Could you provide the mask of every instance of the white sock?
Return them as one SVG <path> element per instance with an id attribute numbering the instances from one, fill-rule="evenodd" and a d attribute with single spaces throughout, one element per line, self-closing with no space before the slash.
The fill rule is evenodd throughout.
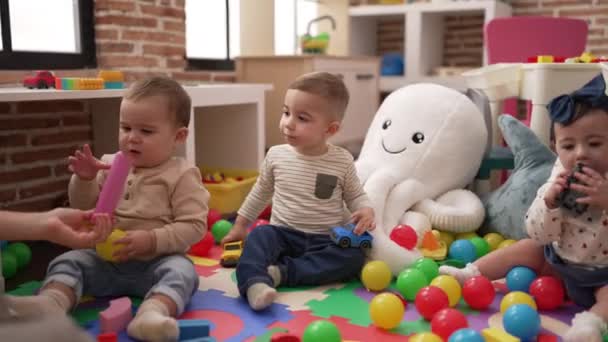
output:
<path id="1" fill-rule="evenodd" d="M 38 296 L 6 296 L 6 301 L 16 316 L 21 317 L 30 317 L 40 315 L 65 314 L 72 306 L 70 298 L 61 291 L 54 289 L 43 289 Z"/>
<path id="2" fill-rule="evenodd" d="M 451 266 L 444 265 L 439 267 L 439 274 L 444 275 L 448 275 L 452 276 L 458 280 L 461 285 L 467 280 L 473 277 L 478 276 L 481 274 L 477 266 L 472 263 L 468 263 L 464 268 L 459 268 Z"/>
<path id="3" fill-rule="evenodd" d="M 582 341 L 587 342 L 603 342 L 603 334 L 607 331 L 607 326 L 603 319 L 590 311 L 583 311 L 583 312 L 576 314 L 572 321 L 571 326 L 563 337 L 564 342 L 578 342 Z"/>
<path id="4" fill-rule="evenodd" d="M 134 318 L 127 327 L 127 332 L 129 336 L 140 340 L 150 341 L 154 342 L 161 341 L 177 341 L 179 336 L 179 329 L 177 321 L 173 318 L 169 316 L 169 311 L 164 303 L 156 299 L 146 299 L 140 306 Z"/>
<path id="5" fill-rule="evenodd" d="M 256 283 L 247 288 L 247 297 L 250 307 L 255 310 L 261 310 L 271 305 L 276 297 L 277 293 L 275 289 L 271 287 L 264 283 Z"/>
<path id="6" fill-rule="evenodd" d="M 281 273 L 279 267 L 276 265 L 269 265 L 267 269 L 268 273 L 271 277 L 275 288 L 278 287 L 281 281 Z"/>

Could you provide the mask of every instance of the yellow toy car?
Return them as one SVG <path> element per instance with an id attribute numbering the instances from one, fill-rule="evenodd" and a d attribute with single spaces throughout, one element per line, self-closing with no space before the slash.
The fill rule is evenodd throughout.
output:
<path id="1" fill-rule="evenodd" d="M 242 253 L 243 245 L 243 241 L 235 241 L 237 242 L 232 242 L 224 244 L 222 253 L 220 263 L 223 267 L 235 267 L 237 264 Z"/>

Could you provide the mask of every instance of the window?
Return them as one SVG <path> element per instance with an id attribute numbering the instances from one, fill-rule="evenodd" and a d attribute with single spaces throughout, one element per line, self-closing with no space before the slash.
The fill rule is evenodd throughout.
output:
<path id="1" fill-rule="evenodd" d="M 274 45 L 276 55 L 292 55 L 300 52 L 299 38 L 307 33 L 307 27 L 309 22 L 318 16 L 318 1 L 310 0 L 274 0 L 275 11 L 274 15 L 275 39 Z M 310 34 L 316 34 L 317 25 L 312 25 Z"/>
<path id="2" fill-rule="evenodd" d="M 233 57 L 240 55 L 240 0 L 186 0 L 185 4 L 186 20 L 186 52 L 189 66 L 196 69 L 219 70 L 230 70 L 234 69 Z"/>
<path id="3" fill-rule="evenodd" d="M 0 0 L 0 25 L 2 38 L 0 56 L 0 69 L 70 69 L 90 67 L 96 67 L 94 33 L 93 10 L 93 0 Z"/>

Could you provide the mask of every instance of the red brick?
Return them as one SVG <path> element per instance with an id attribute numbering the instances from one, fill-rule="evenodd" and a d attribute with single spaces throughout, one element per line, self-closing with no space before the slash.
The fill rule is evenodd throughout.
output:
<path id="1" fill-rule="evenodd" d="M 580 19 L 587 20 L 588 17 L 593 16 L 603 15 L 604 16 L 608 15 L 608 8 L 594 8 L 585 7 L 578 9 L 559 9 L 559 17 L 579 17 Z M 608 18 L 598 18 L 596 21 L 597 24 L 605 24 L 608 22 Z M 559 7 L 565 4 L 558 3 L 553 7 Z M 579 2 L 575 0 L 571 0 L 577 3 Z M 589 3 L 589 1 L 585 1 L 584 3 Z M 550 7 L 548 6 L 542 6 L 545 7 Z"/>
<path id="2" fill-rule="evenodd" d="M 95 11 L 106 10 L 116 10 L 121 11 L 130 12 L 135 10 L 135 4 L 130 1 L 124 1 L 104 0 L 95 0 Z"/>
<path id="3" fill-rule="evenodd" d="M 46 198 L 24 202 L 19 202 L 11 203 L 1 206 L 2 207 L 7 210 L 19 211 L 28 212 L 35 212 L 44 211 L 56 208 L 61 200 L 65 197 L 65 193 L 51 198 Z"/>
<path id="4" fill-rule="evenodd" d="M 11 119 L 0 119 L 0 131 L 7 131 L 20 129 L 47 128 L 58 127 L 60 120 L 57 118 L 46 118 L 43 117 L 39 118 L 33 118 Z"/>
<path id="5" fill-rule="evenodd" d="M 133 17 L 124 15 L 108 14 L 110 15 L 96 16 L 95 21 L 95 25 L 117 25 L 125 27 L 137 27 L 154 28 L 158 27 L 158 20 L 155 18 L 151 18 Z"/>
<path id="6" fill-rule="evenodd" d="M 128 53 L 133 52 L 134 46 L 132 43 L 107 42 L 100 42 L 102 43 L 97 43 L 97 49 L 98 53 L 114 53 L 112 52 Z"/>
<path id="7" fill-rule="evenodd" d="M 96 28 L 95 32 L 95 36 L 96 40 L 105 40 L 103 39 L 112 40 L 117 40 L 118 38 L 118 30 L 112 29 L 108 29 Z"/>
<path id="8" fill-rule="evenodd" d="M 38 196 L 44 195 L 61 191 L 67 191 L 69 179 L 65 179 L 61 180 L 54 180 L 50 182 L 38 185 L 23 188 L 19 190 L 19 199 L 26 199 Z"/>
<path id="9" fill-rule="evenodd" d="M 153 58 L 146 57 L 132 56 L 99 56 L 98 59 L 98 64 L 100 67 L 113 68 L 136 67 L 158 67 L 159 63 L 157 59 Z"/>
<path id="10" fill-rule="evenodd" d="M 235 73 L 223 73 L 219 74 L 214 74 L 213 77 L 213 81 L 216 82 L 227 82 L 232 83 L 236 82 L 236 77 Z"/>
<path id="11" fill-rule="evenodd" d="M 177 68 L 184 69 L 187 65 L 187 60 L 184 58 L 176 59 L 172 58 L 168 58 L 164 61 L 166 61 L 166 67 L 169 68 Z"/>
<path id="12" fill-rule="evenodd" d="M 8 190 L 4 190 L 0 191 L 0 202 L 4 202 L 11 201 L 15 200 L 16 196 L 16 190 L 14 189 L 10 189 Z"/>
<path id="13" fill-rule="evenodd" d="M 64 164 L 59 164 L 54 167 L 54 173 L 55 177 L 59 177 L 67 175 L 71 175 L 72 173 L 68 168 L 68 164 L 66 163 L 62 163 Z"/>
<path id="14" fill-rule="evenodd" d="M 164 30 L 181 32 L 185 32 L 185 21 L 169 21 L 165 20 L 162 22 L 163 28 Z"/>
<path id="15" fill-rule="evenodd" d="M 79 101 L 65 100 L 58 100 L 54 101 L 37 101 L 21 102 L 17 103 L 17 113 L 45 113 L 68 112 L 79 112 L 83 111 L 84 107 L 83 102 Z"/>
<path id="16" fill-rule="evenodd" d="M 9 103 L 8 103 L 2 102 L 4 103 L 0 103 L 0 114 L 7 114 L 11 112 L 11 107 Z"/>
<path id="17" fill-rule="evenodd" d="M 31 180 L 45 178 L 51 176 L 51 172 L 50 167 L 46 166 L 40 166 L 40 167 L 20 169 L 10 171 L 0 172 L 0 184 L 9 184 L 22 182 Z"/>
<path id="18" fill-rule="evenodd" d="M 184 8 L 185 6 L 185 0 L 174 0 L 174 6 L 177 7 Z"/>
<path id="19" fill-rule="evenodd" d="M 185 11 L 183 7 L 179 8 L 163 7 L 151 5 L 140 5 L 140 9 L 143 14 L 149 15 L 157 17 L 167 17 L 179 19 L 185 19 Z"/>
<path id="20" fill-rule="evenodd" d="M 48 134 L 36 135 L 31 138 L 31 143 L 33 146 L 44 145 L 60 144 L 65 143 L 73 143 L 86 141 L 90 141 L 92 138 L 92 134 L 90 130 L 84 131 L 73 131 L 63 132 Z"/>
<path id="21" fill-rule="evenodd" d="M 73 153 L 79 147 L 75 146 L 70 146 L 72 147 L 53 148 L 41 150 L 20 152 L 18 153 L 13 153 L 10 157 L 14 164 L 20 164 L 38 161 L 47 160 L 56 160 L 66 158 Z"/>
<path id="22" fill-rule="evenodd" d="M 172 72 L 172 77 L 179 80 L 198 81 L 210 81 L 211 79 L 211 74 L 207 72 L 174 72 L 173 74 Z"/>
<path id="23" fill-rule="evenodd" d="M 0 135 L 0 146 L 4 148 L 8 147 L 12 147 L 25 146 L 27 143 L 27 136 L 24 134 L 10 134 L 12 135 L 8 135 L 4 136 Z"/>
<path id="24" fill-rule="evenodd" d="M 64 115 L 62 116 L 62 120 L 63 126 L 73 126 L 86 125 L 90 125 L 91 123 L 90 113 L 83 113 L 83 114 L 75 115 Z"/>
<path id="25" fill-rule="evenodd" d="M 185 34 L 180 34 L 160 32 L 150 32 L 142 31 L 126 30 L 121 32 L 121 39 L 124 40 L 145 41 L 156 42 L 172 43 L 176 44 L 185 45 Z"/>
<path id="26" fill-rule="evenodd" d="M 164 72 L 154 71 L 155 72 L 149 71 L 127 71 L 123 74 L 125 74 L 125 80 L 128 82 L 132 82 L 143 78 L 155 76 L 169 76 L 168 73 Z"/>
<path id="27" fill-rule="evenodd" d="M 154 55 L 171 56 L 184 56 L 186 51 L 184 46 L 159 45 L 155 45 L 145 44 L 143 47 L 143 53 L 146 55 L 150 54 Z"/>

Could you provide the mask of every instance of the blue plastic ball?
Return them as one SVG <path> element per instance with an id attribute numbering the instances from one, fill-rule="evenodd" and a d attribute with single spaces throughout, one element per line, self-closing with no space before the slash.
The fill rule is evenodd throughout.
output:
<path id="1" fill-rule="evenodd" d="M 508 273 L 506 277 L 506 282 L 507 286 L 510 291 L 520 291 L 528 293 L 530 284 L 535 280 L 537 276 L 536 272 L 529 268 L 524 266 L 516 266 L 511 269 Z"/>
<path id="2" fill-rule="evenodd" d="M 450 246 L 448 255 L 450 259 L 454 259 L 459 260 L 465 263 L 469 263 L 474 262 L 477 256 L 476 249 L 472 242 L 468 240 L 464 239 L 460 239 L 453 242 Z"/>
<path id="3" fill-rule="evenodd" d="M 480 333 L 470 328 L 463 328 L 456 331 L 449 336 L 448 342 L 485 342 L 485 340 Z"/>
<path id="4" fill-rule="evenodd" d="M 503 315 L 503 325 L 506 332 L 524 341 L 531 340 L 539 333 L 541 325 L 540 317 L 536 310 L 526 304 L 515 304 L 508 308 Z"/>

